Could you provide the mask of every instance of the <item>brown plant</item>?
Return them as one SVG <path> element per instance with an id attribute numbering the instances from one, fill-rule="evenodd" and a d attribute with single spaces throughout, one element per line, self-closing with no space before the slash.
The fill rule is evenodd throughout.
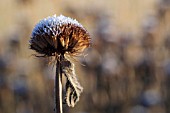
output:
<path id="1" fill-rule="evenodd" d="M 90 38 L 89 34 L 85 28 L 75 20 L 72 19 L 61 15 L 57 17 L 54 14 L 54 16 L 46 18 L 40 21 L 35 27 L 32 32 L 30 43 L 30 49 L 34 50 L 38 53 L 43 57 L 55 57 L 56 61 L 56 66 L 55 87 L 55 111 L 62 113 L 62 83 L 61 85 L 62 79 L 62 74 L 66 75 L 67 80 L 66 85 L 66 95 L 65 100 L 68 106 L 74 107 L 74 105 L 78 102 L 79 98 L 80 95 L 83 90 L 82 86 L 79 83 L 76 76 L 74 68 L 74 63 L 73 63 L 67 58 L 69 57 L 76 56 L 80 56 L 84 50 L 85 49 L 90 46 Z"/>

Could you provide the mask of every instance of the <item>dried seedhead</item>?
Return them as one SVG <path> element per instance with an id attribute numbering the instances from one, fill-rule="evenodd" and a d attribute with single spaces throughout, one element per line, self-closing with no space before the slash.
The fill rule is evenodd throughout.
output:
<path id="1" fill-rule="evenodd" d="M 89 47 L 90 45 L 90 38 L 89 34 L 84 27 L 75 20 L 72 19 L 61 15 L 57 17 L 55 15 L 42 20 L 34 27 L 31 37 L 30 44 L 30 49 L 34 50 L 38 53 L 44 55 L 42 56 L 50 57 L 55 56 L 53 57 L 57 58 L 62 55 L 62 59 L 61 61 L 56 63 L 61 63 L 61 65 L 62 73 L 66 76 L 67 80 L 66 87 L 66 92 L 65 101 L 69 107 L 74 107 L 74 105 L 78 102 L 79 98 L 80 95 L 83 90 L 77 79 L 75 72 L 74 65 L 68 58 L 68 56 L 77 56 L 81 55 L 85 48 Z"/>
<path id="2" fill-rule="evenodd" d="M 61 15 L 57 17 L 55 15 L 42 20 L 35 26 L 35 27 L 32 33 L 31 39 L 30 42 L 30 48 L 41 54 L 45 56 L 54 56 L 62 54 L 64 55 L 66 53 L 70 55 L 76 56 L 81 54 L 85 48 L 89 47 L 90 43 L 89 33 L 86 31 L 84 27 L 75 20 L 71 19 L 72 18 L 66 17 Z"/>

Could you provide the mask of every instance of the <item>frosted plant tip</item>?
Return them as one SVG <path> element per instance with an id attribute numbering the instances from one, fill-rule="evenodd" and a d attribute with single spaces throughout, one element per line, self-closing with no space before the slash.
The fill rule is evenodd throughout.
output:
<path id="1" fill-rule="evenodd" d="M 75 55 L 80 55 L 90 44 L 90 36 L 86 29 L 76 20 L 62 15 L 58 16 L 54 15 L 41 20 L 35 26 L 32 32 L 31 38 L 29 42 L 30 46 L 30 49 L 35 50 L 37 53 L 42 54 L 46 56 L 54 56 L 67 53 L 74 56 Z"/>

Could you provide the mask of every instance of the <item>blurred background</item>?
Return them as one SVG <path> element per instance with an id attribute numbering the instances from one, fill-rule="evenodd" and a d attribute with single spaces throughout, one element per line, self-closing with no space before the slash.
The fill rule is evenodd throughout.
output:
<path id="1" fill-rule="evenodd" d="M 88 30 L 91 36 L 93 45 L 84 53 L 88 56 L 79 58 L 80 62 L 76 62 L 76 72 L 80 82 L 84 88 L 84 91 L 80 98 L 80 100 L 74 108 L 68 108 L 65 104 L 63 107 L 65 113 L 170 113 L 170 29 L 170 0 L 79 0 L 1 0 L 0 7 L 0 113 L 53 113 L 54 104 L 53 103 L 53 90 L 55 69 L 52 65 L 48 65 L 48 59 L 44 58 L 37 58 L 33 56 L 34 52 L 35 51 L 29 50 L 29 44 L 28 42 L 35 24 L 40 20 L 48 16 L 61 14 L 75 18 Z"/>

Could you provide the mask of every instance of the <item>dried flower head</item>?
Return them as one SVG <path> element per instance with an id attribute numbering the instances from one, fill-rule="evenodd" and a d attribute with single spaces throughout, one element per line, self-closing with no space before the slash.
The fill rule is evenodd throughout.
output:
<path id="1" fill-rule="evenodd" d="M 67 80 L 66 85 L 66 89 L 65 102 L 66 102 L 68 106 L 74 107 L 75 104 L 79 101 L 79 97 L 81 93 L 83 90 L 82 86 L 80 85 L 77 79 L 74 67 L 74 63 L 73 63 L 69 60 L 68 55 L 72 56 L 76 56 L 81 55 L 85 48 L 89 47 L 90 43 L 90 38 L 89 34 L 84 27 L 75 20 L 72 19 L 61 15 L 57 17 L 54 14 L 54 16 L 46 18 L 42 20 L 37 24 L 33 30 L 31 37 L 30 44 L 30 49 L 34 50 L 40 54 L 41 54 L 48 57 L 55 56 L 56 58 L 60 57 L 61 59 L 56 62 L 61 64 L 61 72 L 66 76 Z"/>
<path id="2" fill-rule="evenodd" d="M 61 15 L 57 17 L 54 15 L 55 16 L 45 18 L 38 23 L 33 30 L 31 37 L 30 44 L 30 48 L 41 54 L 42 54 L 46 56 L 54 56 L 67 53 L 74 56 L 79 55 L 82 53 L 85 48 L 89 47 L 90 43 L 88 42 L 90 41 L 89 34 L 83 26 L 77 22 L 77 21 L 65 16 Z"/>

